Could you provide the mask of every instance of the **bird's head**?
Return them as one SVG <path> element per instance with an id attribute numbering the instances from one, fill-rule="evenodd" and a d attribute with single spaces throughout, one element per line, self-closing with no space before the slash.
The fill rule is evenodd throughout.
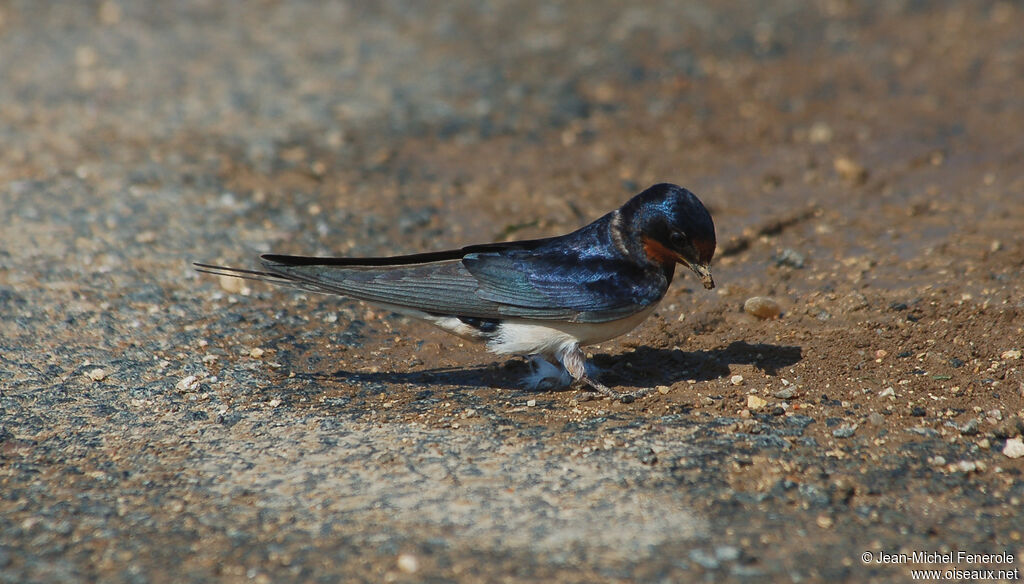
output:
<path id="1" fill-rule="evenodd" d="M 716 247 L 715 228 L 710 214 L 698 198 L 688 190 L 673 184 L 664 183 L 654 185 L 637 195 L 622 207 L 624 223 L 629 226 L 632 237 L 649 261 L 668 267 L 680 262 L 696 273 L 701 279 L 705 288 L 710 289 L 715 286 L 711 273 L 710 266 Z"/>

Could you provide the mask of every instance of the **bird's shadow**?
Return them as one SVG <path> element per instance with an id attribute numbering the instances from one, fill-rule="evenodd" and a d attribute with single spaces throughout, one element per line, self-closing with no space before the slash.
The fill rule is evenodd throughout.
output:
<path id="1" fill-rule="evenodd" d="M 776 375 L 779 369 L 794 365 L 802 359 L 802 347 L 751 343 L 737 341 L 721 348 L 688 352 L 674 349 L 659 349 L 640 347 L 631 352 L 618 355 L 596 354 L 591 361 L 600 368 L 599 379 L 608 385 L 644 388 L 668 385 L 684 380 L 700 381 L 721 378 L 730 374 L 730 365 L 752 365 L 770 375 Z M 530 366 L 524 359 L 515 359 L 504 362 L 465 368 L 437 368 L 405 372 L 378 372 L 372 373 L 338 370 L 329 374 L 297 374 L 298 377 L 356 384 L 412 384 L 424 386 L 434 385 L 512 389 L 523 389 L 522 378 L 530 372 Z"/>

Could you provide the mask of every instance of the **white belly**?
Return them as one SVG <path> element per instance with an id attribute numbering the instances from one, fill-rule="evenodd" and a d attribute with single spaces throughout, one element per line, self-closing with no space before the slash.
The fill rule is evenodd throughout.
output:
<path id="1" fill-rule="evenodd" d="M 656 302 L 642 311 L 623 319 L 601 323 L 568 323 L 531 320 L 511 320 L 501 324 L 492 339 L 488 341 L 488 348 L 494 353 L 528 355 L 532 354 L 557 355 L 571 344 L 586 345 L 599 343 L 622 335 L 632 330 L 647 318 L 658 307 Z"/>
<path id="2" fill-rule="evenodd" d="M 562 354 L 574 345 L 583 346 L 602 342 L 622 335 L 632 330 L 647 318 L 657 308 L 658 302 L 635 314 L 622 319 L 601 323 L 573 323 L 537 320 L 511 319 L 501 323 L 494 332 L 483 333 L 455 317 L 430 315 L 418 310 L 400 306 L 380 303 L 373 303 L 378 306 L 428 322 L 448 332 L 467 339 L 486 342 L 489 350 L 497 354 L 542 355 L 553 357 Z"/>

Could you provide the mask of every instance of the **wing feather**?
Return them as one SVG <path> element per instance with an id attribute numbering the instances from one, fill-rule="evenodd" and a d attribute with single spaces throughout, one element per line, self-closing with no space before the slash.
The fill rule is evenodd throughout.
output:
<path id="1" fill-rule="evenodd" d="M 601 246 L 568 247 L 564 245 L 548 245 L 554 240 L 532 240 L 507 244 L 486 244 L 455 250 L 389 258 L 324 258 L 268 254 L 260 257 L 264 270 L 250 270 L 197 263 L 199 271 L 266 281 L 311 291 L 343 295 L 373 303 L 406 307 L 433 314 L 488 318 L 515 318 L 600 323 L 624 318 L 643 310 L 662 297 L 668 285 L 668 278 L 660 272 L 646 272 L 640 267 L 625 260 L 582 250 L 609 249 Z"/>
<path id="2" fill-rule="evenodd" d="M 468 270 L 479 282 L 478 296 L 501 305 L 502 315 L 532 318 L 553 318 L 596 323 L 620 319 L 640 311 L 661 298 L 667 288 L 668 282 L 662 273 L 645 273 L 639 268 L 624 261 L 607 258 L 595 258 L 563 257 L 563 252 L 551 253 L 468 254 L 463 260 Z"/>
<path id="3" fill-rule="evenodd" d="M 459 259 L 435 261 L 422 264 L 370 265 L 317 264 L 303 261 L 297 265 L 288 264 L 289 256 L 263 256 L 262 260 L 266 271 L 274 275 L 300 284 L 303 288 L 343 295 L 374 303 L 399 305 L 434 314 L 469 316 L 484 318 L 496 318 L 500 316 L 498 305 L 477 296 L 478 282 L 462 265 Z"/>

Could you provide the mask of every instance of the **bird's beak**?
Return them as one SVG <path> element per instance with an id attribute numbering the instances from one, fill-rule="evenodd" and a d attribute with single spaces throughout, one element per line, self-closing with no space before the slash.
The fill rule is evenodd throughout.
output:
<path id="1" fill-rule="evenodd" d="M 715 284 L 711 272 L 709 264 L 689 263 L 685 264 L 702 279 L 702 281 L 705 288 L 709 290 L 714 288 Z"/>

